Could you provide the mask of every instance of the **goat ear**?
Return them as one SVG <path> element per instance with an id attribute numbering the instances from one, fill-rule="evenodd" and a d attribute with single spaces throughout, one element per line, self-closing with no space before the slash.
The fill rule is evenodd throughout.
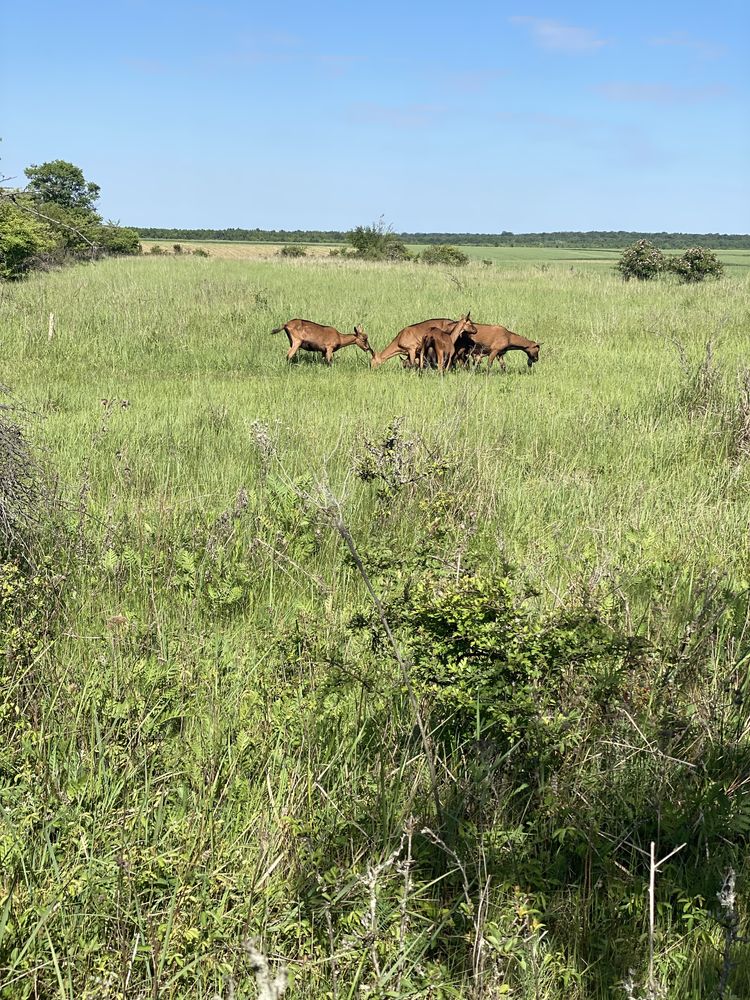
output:
<path id="1" fill-rule="evenodd" d="M 466 315 L 466 319 L 469 319 L 470 317 L 470 310 L 468 310 Z"/>

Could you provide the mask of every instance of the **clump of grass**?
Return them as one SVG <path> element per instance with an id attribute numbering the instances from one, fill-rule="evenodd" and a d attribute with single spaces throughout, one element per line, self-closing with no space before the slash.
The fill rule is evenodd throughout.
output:
<path id="1" fill-rule="evenodd" d="M 30 560 L 34 559 L 34 549 L 42 533 L 48 526 L 57 502 L 46 472 L 33 452 L 24 426 L 18 417 L 24 413 L 19 406 L 11 402 L 0 403 L 0 555 L 4 558 Z M 9 389 L 0 387 L 6 399 L 10 399 Z"/>

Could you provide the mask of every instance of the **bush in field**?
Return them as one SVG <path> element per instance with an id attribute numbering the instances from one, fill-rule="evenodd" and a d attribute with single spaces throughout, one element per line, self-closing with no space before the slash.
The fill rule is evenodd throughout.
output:
<path id="1" fill-rule="evenodd" d="M 419 256 L 419 260 L 425 264 L 432 265 L 465 266 L 469 261 L 468 256 L 457 248 L 447 244 L 438 244 L 427 247 Z"/>
<path id="2" fill-rule="evenodd" d="M 354 248 L 356 257 L 372 260 L 405 261 L 411 260 L 412 257 L 403 241 L 395 234 L 391 226 L 386 225 L 382 217 L 377 222 L 367 226 L 359 226 L 347 233 L 347 242 Z"/>
<path id="3" fill-rule="evenodd" d="M 24 213 L 14 205 L 6 202 L 0 205 L 0 279 L 14 279 L 20 277 L 44 255 L 49 253 L 58 245 L 55 236 L 46 224 Z"/>
<path id="4" fill-rule="evenodd" d="M 574 664 L 592 687 L 611 692 L 627 674 L 625 663 L 637 663 L 639 656 L 630 639 L 609 627 L 601 617 L 588 608 L 574 608 L 543 618 L 532 610 L 513 578 L 477 572 L 451 578 L 432 570 L 412 581 L 391 612 L 407 636 L 415 683 L 429 707 L 431 721 L 439 726 L 446 723 L 469 738 L 479 724 L 501 746 L 508 747 L 521 738 L 536 754 L 553 745 L 560 733 L 564 665 Z M 568 731 L 572 721 L 570 716 L 566 721 Z"/>
<path id="5" fill-rule="evenodd" d="M 139 235 L 136 230 L 114 224 L 96 226 L 93 231 L 93 239 L 108 255 L 136 255 L 142 253 Z"/>
<path id="6" fill-rule="evenodd" d="M 209 257 L 210 255 L 209 251 L 201 247 L 199 247 L 193 250 L 193 255 L 205 258 Z"/>
<path id="7" fill-rule="evenodd" d="M 437 244 L 428 247 L 423 251 L 419 258 L 421 262 L 431 265 L 437 265 L 442 264 L 452 266 L 466 266 L 469 262 L 469 258 L 467 254 L 455 247 L 445 244 Z"/>
<path id="8" fill-rule="evenodd" d="M 708 278 L 719 278 L 723 274 L 724 266 L 713 251 L 699 246 L 687 249 L 681 256 L 669 260 L 668 265 L 669 270 L 676 274 L 684 283 L 694 283 L 702 281 Z"/>
<path id="9" fill-rule="evenodd" d="M 640 240 L 624 250 L 616 266 L 624 280 L 652 280 L 664 272 L 666 265 L 664 254 L 648 240 Z"/>
<path id="10" fill-rule="evenodd" d="M 286 244 L 280 248 L 277 255 L 284 257 L 296 258 L 306 256 L 307 254 L 306 248 L 298 244 Z"/>
<path id="11" fill-rule="evenodd" d="M 158 244 L 151 247 L 149 251 L 150 255 L 163 255 L 167 252 Z"/>
<path id="12" fill-rule="evenodd" d="M 183 249 L 182 245 L 177 243 L 173 245 L 173 250 L 174 254 L 179 255 L 183 254 Z"/>

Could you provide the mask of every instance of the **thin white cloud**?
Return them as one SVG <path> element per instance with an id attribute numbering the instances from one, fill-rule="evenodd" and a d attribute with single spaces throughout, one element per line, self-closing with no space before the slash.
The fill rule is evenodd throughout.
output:
<path id="1" fill-rule="evenodd" d="M 662 37 L 653 37 L 648 39 L 648 45 L 659 47 L 676 47 L 688 49 L 703 58 L 710 59 L 718 58 L 725 54 L 727 50 L 726 46 L 692 37 L 685 32 L 677 31 L 670 35 Z"/>
<path id="2" fill-rule="evenodd" d="M 149 76 L 156 75 L 166 75 L 170 68 L 162 61 L 155 59 L 132 57 L 125 57 L 122 61 L 130 70 L 136 73 Z"/>
<path id="3" fill-rule="evenodd" d="M 493 83 L 500 79 L 506 78 L 510 73 L 506 70 L 482 69 L 448 73 L 447 77 L 451 85 L 457 89 L 469 93 L 477 93 L 485 90 Z"/>
<path id="4" fill-rule="evenodd" d="M 448 112 L 444 106 L 424 104 L 384 105 L 372 102 L 362 102 L 350 106 L 348 110 L 348 116 L 350 120 L 358 124 L 377 124 L 400 128 L 418 128 L 428 126 Z"/>
<path id="5" fill-rule="evenodd" d="M 696 104 L 718 99 L 727 93 L 727 88 L 721 85 L 715 85 L 700 87 L 683 87 L 667 84 L 620 82 L 598 84 L 593 90 L 609 101 L 663 104 Z"/>
<path id="6" fill-rule="evenodd" d="M 530 31 L 533 41 L 541 48 L 552 51 L 571 53 L 583 53 L 596 51 L 608 44 L 607 40 L 598 37 L 596 32 L 592 29 L 568 25 L 551 19 L 528 16 L 514 16 L 509 19 L 512 24 L 526 28 Z"/>
<path id="7" fill-rule="evenodd" d="M 621 125 L 606 119 L 590 119 L 572 115 L 560 115 L 543 112 L 500 112 L 495 117 L 507 132 L 509 141 L 522 143 L 529 141 L 546 146 L 559 157 L 568 146 L 589 150 L 604 162 L 628 163 L 640 167 L 664 165 L 673 159 L 672 155 L 639 126 Z"/>
<path id="8" fill-rule="evenodd" d="M 315 57 L 320 68 L 328 75 L 332 77 L 341 77 L 346 75 L 353 69 L 356 64 L 364 61 L 363 57 L 347 55 L 321 55 Z"/>

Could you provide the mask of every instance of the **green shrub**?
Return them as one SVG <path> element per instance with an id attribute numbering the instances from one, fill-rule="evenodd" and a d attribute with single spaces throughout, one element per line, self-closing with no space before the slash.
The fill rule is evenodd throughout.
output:
<path id="1" fill-rule="evenodd" d="M 687 249 L 681 256 L 668 260 L 668 269 L 675 273 L 684 283 L 694 283 L 702 281 L 708 278 L 719 278 L 723 274 L 724 266 L 713 251 L 699 246 Z"/>
<path id="2" fill-rule="evenodd" d="M 353 248 L 357 257 L 372 260 L 405 261 L 411 260 L 412 256 L 403 242 L 384 221 L 381 216 L 381 220 L 368 226 L 358 226 L 347 234 L 347 241 Z"/>
<path id="3" fill-rule="evenodd" d="M 469 262 L 469 256 L 459 249 L 450 245 L 444 244 L 437 244 L 428 247 L 423 251 L 419 259 L 424 263 L 430 265 L 466 266 Z"/>
<path id="4" fill-rule="evenodd" d="M 624 250 L 616 266 L 624 280 L 652 280 L 664 272 L 666 265 L 664 254 L 648 240 L 640 240 Z"/>
<path id="5" fill-rule="evenodd" d="M 55 235 L 45 223 L 26 214 L 10 203 L 0 204 L 0 278 L 15 279 L 25 273 L 42 256 L 52 251 L 58 244 Z"/>
<path id="6" fill-rule="evenodd" d="M 139 235 L 136 230 L 112 224 L 96 226 L 91 237 L 102 249 L 107 255 L 137 255 L 142 252 Z"/>
<path id="7" fill-rule="evenodd" d="M 294 258 L 306 256 L 307 254 L 306 248 L 298 244 L 287 244 L 282 246 L 278 252 L 278 256 Z"/>
<path id="8" fill-rule="evenodd" d="M 601 708 L 619 687 L 632 641 L 609 627 L 591 608 L 573 607 L 559 614 L 541 616 L 532 608 L 518 584 L 510 576 L 471 572 L 455 578 L 429 570 L 411 583 L 390 609 L 407 638 L 416 686 L 429 706 L 431 724 L 439 726 L 447 724 L 469 738 L 478 726 L 498 744 L 509 746 L 519 739 L 538 752 L 557 738 L 560 727 L 569 731 L 576 711 L 564 713 L 560 687 L 571 668 L 597 692 L 595 699 Z"/>
<path id="9" fill-rule="evenodd" d="M 209 251 L 201 247 L 199 247 L 193 250 L 193 255 L 205 258 L 209 257 L 210 255 Z"/>
<path id="10" fill-rule="evenodd" d="M 155 245 L 150 248 L 149 254 L 153 255 L 163 255 L 167 252 L 159 245 Z"/>
<path id="11" fill-rule="evenodd" d="M 174 254 L 179 255 L 183 254 L 183 249 L 181 244 L 177 243 L 173 245 L 173 250 Z"/>

